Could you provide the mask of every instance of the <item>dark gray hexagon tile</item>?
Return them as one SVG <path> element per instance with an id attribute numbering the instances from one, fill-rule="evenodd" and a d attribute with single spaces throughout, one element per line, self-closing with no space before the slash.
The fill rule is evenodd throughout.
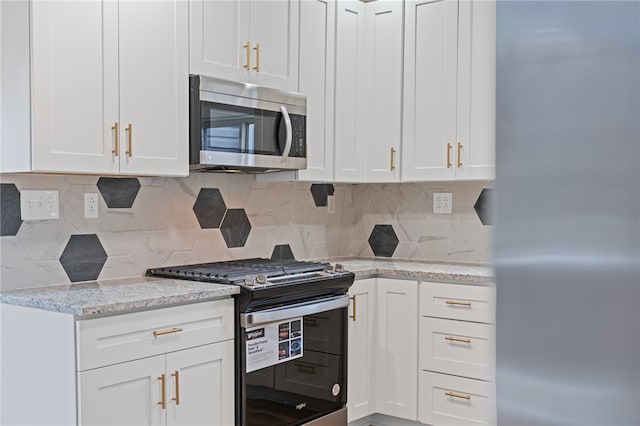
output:
<path id="1" fill-rule="evenodd" d="M 474 210 L 475 210 L 480 220 L 483 225 L 493 225 L 493 193 L 493 189 L 489 188 L 483 188 L 474 206 Z"/>
<path id="2" fill-rule="evenodd" d="M 71 236 L 59 260 L 69 279 L 73 282 L 95 280 L 97 279 L 107 259 L 107 255 L 99 239 L 96 234 L 85 234 L 81 235 L 71 235 Z"/>
<path id="3" fill-rule="evenodd" d="M 100 177 L 97 182 L 97 186 L 108 208 L 131 208 L 135 200 L 140 188 L 140 181 L 136 178 L 116 178 Z"/>
<path id="4" fill-rule="evenodd" d="M 243 247 L 245 244 L 251 230 L 251 225 L 244 209 L 228 209 L 220 228 L 221 232 L 228 248 L 237 247 Z"/>
<path id="5" fill-rule="evenodd" d="M 202 188 L 199 193 L 193 207 L 193 210 L 199 223 L 201 228 L 219 228 L 223 218 L 227 209 L 219 189 L 215 188 Z"/>
<path id="6" fill-rule="evenodd" d="M 375 256 L 391 257 L 399 243 L 399 241 L 392 225 L 384 225 L 375 225 L 373 230 L 370 235 L 368 241 L 373 251 Z"/>
<path id="7" fill-rule="evenodd" d="M 292 250 L 289 244 L 282 245 L 276 245 L 273 250 L 271 257 L 272 260 L 295 260 Z"/>
<path id="8" fill-rule="evenodd" d="M 0 184 L 0 236 L 12 236 L 16 235 L 22 223 L 20 205 L 20 193 L 14 184 Z"/>
<path id="9" fill-rule="evenodd" d="M 335 190 L 333 184 L 312 184 L 310 188 L 316 207 L 326 207 L 328 203 L 327 198 L 329 195 L 333 195 Z"/>

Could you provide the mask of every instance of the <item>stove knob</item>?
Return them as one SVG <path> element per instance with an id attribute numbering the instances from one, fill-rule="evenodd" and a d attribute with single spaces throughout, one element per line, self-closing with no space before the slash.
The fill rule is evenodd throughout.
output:
<path id="1" fill-rule="evenodd" d="M 244 280 L 244 284 L 247 286 L 254 286 L 255 284 L 254 278 L 250 276 L 247 276 Z"/>
<path id="2" fill-rule="evenodd" d="M 342 264 L 337 263 L 335 266 L 335 271 L 336 273 L 340 273 L 344 272 L 344 268 Z"/>
<path id="3" fill-rule="evenodd" d="M 263 274 L 258 274 L 255 279 L 257 284 L 259 284 L 263 285 L 267 283 L 267 276 Z"/>
<path id="4" fill-rule="evenodd" d="M 325 270 L 328 273 L 333 273 L 334 271 L 334 267 L 330 264 L 328 265 L 327 266 Z"/>

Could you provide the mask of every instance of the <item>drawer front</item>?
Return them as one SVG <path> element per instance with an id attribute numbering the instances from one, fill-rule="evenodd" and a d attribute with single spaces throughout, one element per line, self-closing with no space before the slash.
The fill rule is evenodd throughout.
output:
<path id="1" fill-rule="evenodd" d="M 419 378 L 419 421 L 426 424 L 442 426 L 485 425 L 496 425 L 495 387 L 493 383 L 422 371 Z"/>
<path id="2" fill-rule="evenodd" d="M 495 329 L 493 325 L 425 317 L 420 318 L 420 369 L 458 375 L 477 379 L 493 381 L 495 373 Z"/>
<path id="3" fill-rule="evenodd" d="M 493 324 L 495 320 L 495 287 L 474 285 L 435 283 L 423 282 L 420 286 L 420 315 Z"/>
<path id="4" fill-rule="evenodd" d="M 234 338 L 234 307 L 233 298 L 219 300 L 93 319 L 81 320 L 76 323 L 78 371 L 84 371 L 90 369 L 220 341 Z"/>

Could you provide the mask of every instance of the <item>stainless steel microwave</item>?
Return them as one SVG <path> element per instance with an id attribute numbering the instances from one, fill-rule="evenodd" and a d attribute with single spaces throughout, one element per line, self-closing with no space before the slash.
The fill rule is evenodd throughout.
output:
<path id="1" fill-rule="evenodd" d="M 190 169 L 195 170 L 208 170 L 262 172 L 268 171 L 305 169 L 307 165 L 306 126 L 306 96 L 296 93 L 288 92 L 242 83 L 196 75 L 190 75 Z"/>

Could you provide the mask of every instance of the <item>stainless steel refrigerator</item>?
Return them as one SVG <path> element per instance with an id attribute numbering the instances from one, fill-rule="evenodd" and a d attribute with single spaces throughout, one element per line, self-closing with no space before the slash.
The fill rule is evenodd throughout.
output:
<path id="1" fill-rule="evenodd" d="M 640 425 L 640 34 L 640 2 L 584 1 L 497 1 L 497 178 L 495 184 L 494 256 L 497 288 L 497 404 L 499 425 Z"/>

